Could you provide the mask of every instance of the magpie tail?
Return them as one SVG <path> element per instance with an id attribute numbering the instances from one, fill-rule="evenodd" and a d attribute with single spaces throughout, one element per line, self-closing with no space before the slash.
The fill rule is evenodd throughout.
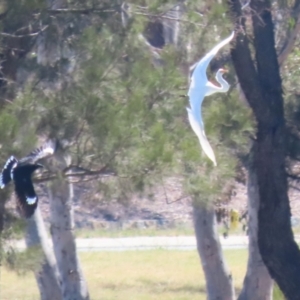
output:
<path id="1" fill-rule="evenodd" d="M 31 178 L 33 172 L 38 169 L 42 167 L 42 165 L 36 164 L 31 164 L 29 165 L 17 166 L 14 170 L 14 174 L 15 190 L 17 198 L 17 204 L 21 212 L 24 217 L 28 218 L 32 216 L 38 204 L 38 198 L 35 192 L 33 184 Z"/>

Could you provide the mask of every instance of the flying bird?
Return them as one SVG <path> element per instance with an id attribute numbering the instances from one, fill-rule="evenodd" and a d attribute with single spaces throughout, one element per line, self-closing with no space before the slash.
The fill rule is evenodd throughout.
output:
<path id="1" fill-rule="evenodd" d="M 14 181 L 17 204 L 20 209 L 22 215 L 29 219 L 33 215 L 38 204 L 38 197 L 35 192 L 31 177 L 34 171 L 38 169 L 44 167 L 40 164 L 35 163 L 41 159 L 49 156 L 54 154 L 55 149 L 55 145 L 51 140 L 41 147 L 34 150 L 27 156 L 18 161 L 13 155 L 7 160 L 5 165 L 0 176 L 0 186 L 2 190 L 12 179 Z"/>
<path id="2" fill-rule="evenodd" d="M 210 62 L 220 49 L 227 44 L 232 40 L 234 36 L 234 31 L 232 34 L 224 40 L 218 44 L 209 52 L 196 64 L 191 77 L 191 81 L 188 93 L 190 105 L 191 109 L 187 107 L 188 117 L 191 127 L 197 136 L 200 142 L 201 147 L 207 156 L 211 159 L 215 166 L 217 165 L 215 155 L 207 139 L 204 129 L 204 125 L 202 120 L 201 107 L 205 96 L 209 96 L 215 93 L 220 92 L 226 93 L 229 89 L 229 85 L 222 76 L 226 70 L 222 69 L 218 70 L 215 77 L 218 82 L 222 86 L 217 86 L 212 83 L 207 79 L 206 72 L 208 66 Z"/>

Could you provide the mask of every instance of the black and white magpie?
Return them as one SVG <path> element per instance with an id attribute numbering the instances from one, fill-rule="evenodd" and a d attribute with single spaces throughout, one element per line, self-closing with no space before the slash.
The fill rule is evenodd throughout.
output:
<path id="1" fill-rule="evenodd" d="M 40 164 L 38 164 L 35 162 L 48 156 L 53 155 L 55 148 L 54 142 L 50 141 L 41 147 L 34 150 L 27 156 L 18 161 L 13 155 L 8 159 L 4 167 L 0 176 L 0 187 L 3 188 L 12 180 L 14 181 L 16 195 L 17 197 L 17 204 L 20 209 L 22 215 L 27 218 L 31 217 L 33 215 L 38 204 L 38 197 L 35 192 L 31 177 L 34 171 L 38 169 L 44 167 Z"/>

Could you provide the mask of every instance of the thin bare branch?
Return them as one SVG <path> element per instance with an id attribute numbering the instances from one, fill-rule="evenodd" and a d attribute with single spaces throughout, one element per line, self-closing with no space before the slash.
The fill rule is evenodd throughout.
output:
<path id="1" fill-rule="evenodd" d="M 191 21 L 180 18 L 176 18 L 163 15 L 158 14 L 158 15 L 146 13 L 140 12 L 134 12 L 134 14 L 139 15 L 145 16 L 153 18 L 165 19 L 170 20 L 181 22 L 187 23 L 190 24 L 197 25 L 203 27 L 207 27 L 205 26 L 207 25 L 198 23 L 194 22 L 191 22 Z"/>
<path id="2" fill-rule="evenodd" d="M 300 191 L 300 188 L 296 186 L 290 184 L 289 187 L 295 190 Z"/>
<path id="3" fill-rule="evenodd" d="M 89 14 L 94 13 L 92 14 L 107 13 L 113 13 L 117 12 L 117 8 L 120 9 L 120 6 L 118 6 L 114 9 L 98 9 L 94 8 L 80 9 L 67 8 L 57 9 L 48 9 L 47 12 L 54 14 L 63 14 L 67 13 L 84 14 Z"/>
<path id="4" fill-rule="evenodd" d="M 290 15 L 290 19 L 292 17 L 295 22 L 295 26 L 286 34 L 286 38 L 282 48 L 278 56 L 278 62 L 280 66 L 281 67 L 287 58 L 288 56 L 292 51 L 294 47 L 297 37 L 297 36 L 300 31 L 300 1 L 298 0 L 295 3 Z"/>
<path id="5" fill-rule="evenodd" d="M 50 26 L 48 25 L 47 25 L 42 28 L 42 29 L 37 32 L 31 33 L 26 34 L 18 35 L 7 33 L 0 32 L 0 36 L 15 38 L 16 38 L 33 37 L 38 35 L 44 31 Z"/>
<path id="6" fill-rule="evenodd" d="M 39 183 L 51 181 L 60 177 L 66 178 L 79 177 L 84 178 L 82 177 L 92 176 L 99 177 L 99 176 L 103 177 L 116 176 L 116 173 L 109 171 L 106 170 L 106 166 L 98 170 L 90 170 L 83 168 L 79 167 L 75 167 L 80 170 L 76 171 L 72 171 L 70 170 L 76 166 L 71 166 L 67 168 L 62 172 L 55 173 L 45 172 L 40 176 L 33 179 L 34 182 Z"/>

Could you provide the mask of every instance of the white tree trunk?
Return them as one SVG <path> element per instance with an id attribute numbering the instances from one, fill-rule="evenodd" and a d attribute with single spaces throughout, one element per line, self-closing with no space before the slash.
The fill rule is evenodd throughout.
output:
<path id="1" fill-rule="evenodd" d="M 29 248 L 33 246 L 41 246 L 44 254 L 44 260 L 39 271 L 35 272 L 35 276 L 37 281 L 40 293 L 40 300 L 60 300 L 62 299 L 60 283 L 60 278 L 56 262 L 53 251 L 48 241 L 48 237 L 44 222 L 40 210 L 38 206 L 33 216 L 29 219 L 27 223 L 26 242 L 27 247 Z"/>
<path id="2" fill-rule="evenodd" d="M 77 253 L 74 235 L 73 233 L 74 229 L 73 212 L 72 206 L 73 196 L 73 185 L 62 179 L 58 179 L 53 182 L 49 188 L 49 194 L 51 210 L 51 234 L 53 243 L 54 251 L 62 280 L 62 292 L 64 300 L 78 300 L 89 299 L 87 284 L 83 275 Z"/>
<path id="3" fill-rule="evenodd" d="M 259 200 L 257 180 L 255 175 L 251 168 L 249 168 L 248 173 L 247 187 L 248 199 L 248 210 L 249 218 L 248 222 L 249 242 L 249 255 L 247 268 L 247 272 L 244 280 L 243 287 L 241 293 L 238 298 L 238 300 L 271 300 L 273 295 L 273 281 L 270 276 L 268 271 L 263 262 L 261 256 L 259 252 L 257 236 L 258 226 L 258 220 L 257 215 L 259 207 Z"/>
<path id="4" fill-rule="evenodd" d="M 50 217 L 51 229 L 51 235 L 55 254 L 62 282 L 62 295 L 64 300 L 74 300 L 89 299 L 89 295 L 86 281 L 85 281 L 77 254 L 75 241 L 73 233 L 74 228 L 72 204 L 73 198 L 73 186 L 61 177 L 50 184 L 48 189 L 50 201 L 51 219 Z M 66 38 L 63 34 L 66 25 L 61 22 L 59 18 L 53 18 L 52 23 L 56 26 L 52 26 L 50 31 L 46 31 L 39 35 L 37 41 L 37 60 L 39 64 L 46 66 L 54 66 L 61 58 L 65 58 L 70 61 L 73 54 L 70 48 Z M 55 172 L 64 170 L 68 165 L 64 150 L 61 145 L 57 147 L 52 163 L 48 166 Z M 71 69 L 71 67 L 64 69 L 63 76 L 53 84 L 51 80 L 45 83 L 43 87 L 53 91 L 59 90 L 64 84 L 65 76 Z M 47 6 L 53 9 L 58 9 L 63 7 L 69 1 L 63 0 L 46 0 Z"/>
<path id="5" fill-rule="evenodd" d="M 215 214 L 213 206 L 208 205 L 194 204 L 193 207 L 193 214 L 195 231 L 197 243 L 197 247 L 201 262 L 204 272 L 206 281 L 207 299 L 210 300 L 231 300 L 235 299 L 235 295 L 232 281 L 232 277 L 228 271 L 223 255 L 217 231 Z"/>

